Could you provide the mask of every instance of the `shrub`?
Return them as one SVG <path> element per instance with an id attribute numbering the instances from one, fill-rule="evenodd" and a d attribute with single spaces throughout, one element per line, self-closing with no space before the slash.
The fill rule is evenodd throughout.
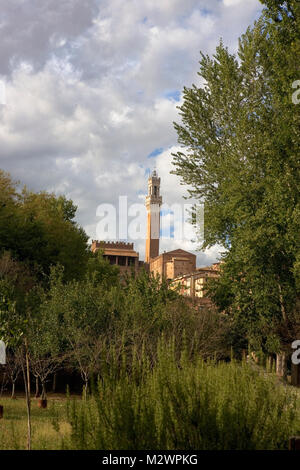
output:
<path id="1" fill-rule="evenodd" d="M 71 440 L 63 446 L 75 449 L 179 449 L 183 450 L 270 449 L 285 449 L 289 436 L 299 430 L 296 397 L 294 393 L 276 382 L 276 378 L 264 374 L 249 364 L 232 361 L 228 363 L 204 361 L 200 358 L 191 361 L 184 352 L 177 361 L 174 345 L 166 345 L 162 342 L 159 348 L 156 364 L 152 367 L 145 354 L 139 360 L 134 353 L 130 369 L 124 360 L 121 368 L 119 363 L 112 364 L 103 373 L 93 393 L 86 402 L 68 401 L 68 418 L 72 428 Z"/>

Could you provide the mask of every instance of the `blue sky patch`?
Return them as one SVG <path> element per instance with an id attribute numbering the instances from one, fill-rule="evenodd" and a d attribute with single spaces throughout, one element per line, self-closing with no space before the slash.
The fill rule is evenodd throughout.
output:
<path id="1" fill-rule="evenodd" d="M 208 16 L 212 14 L 212 11 L 206 8 L 202 8 L 201 10 L 201 14 L 204 16 Z"/>
<path id="2" fill-rule="evenodd" d="M 147 157 L 148 158 L 153 158 L 159 155 L 163 152 L 164 149 L 162 148 L 157 148 L 153 150 Z"/>
<path id="3" fill-rule="evenodd" d="M 167 99 L 178 102 L 180 101 L 181 92 L 178 90 L 173 90 L 165 93 L 164 95 Z"/>
<path id="4" fill-rule="evenodd" d="M 162 216 L 165 216 L 170 214 L 172 215 L 175 213 L 170 209 L 166 208 L 162 208 L 161 211 L 160 210 Z"/>

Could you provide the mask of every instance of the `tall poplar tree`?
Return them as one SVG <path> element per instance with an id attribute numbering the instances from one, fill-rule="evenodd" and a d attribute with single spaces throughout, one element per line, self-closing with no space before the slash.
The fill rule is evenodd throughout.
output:
<path id="1" fill-rule="evenodd" d="M 296 82 L 300 77 L 299 57 L 300 53 L 300 2 L 264 0 L 265 7 L 259 20 L 240 38 L 238 56 L 230 54 L 221 41 L 213 57 L 201 55 L 199 74 L 204 83 L 204 87 L 194 86 L 184 89 L 183 103 L 180 109 L 181 123 L 174 123 L 182 149 L 174 155 L 175 172 L 183 182 L 191 187 L 190 194 L 205 203 L 205 231 L 203 248 L 219 243 L 225 247 L 224 262 L 221 279 L 211 287 L 210 293 L 220 308 L 234 315 L 250 341 L 258 347 L 264 346 L 268 351 L 275 351 L 290 343 L 294 336 L 299 320 L 297 301 L 299 297 L 300 277 L 300 203 L 299 192 L 300 182 L 299 149 L 300 107 L 293 98 Z"/>

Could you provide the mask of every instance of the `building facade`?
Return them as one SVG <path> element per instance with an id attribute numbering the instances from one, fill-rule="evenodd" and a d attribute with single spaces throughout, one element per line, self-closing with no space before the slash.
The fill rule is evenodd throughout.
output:
<path id="1" fill-rule="evenodd" d="M 173 287 L 179 286 L 181 294 L 190 298 L 202 305 L 206 306 L 211 306 L 211 301 L 206 297 L 205 286 L 208 278 L 215 278 L 219 276 L 219 263 L 206 268 L 196 268 L 196 255 L 179 248 L 159 255 L 160 212 L 160 208 L 162 201 L 160 194 L 160 179 L 155 170 L 148 180 L 148 194 L 145 201 L 147 210 L 147 229 L 146 252 L 145 260 L 150 272 L 159 277 L 168 280 Z"/>
<path id="2" fill-rule="evenodd" d="M 192 272 L 196 270 L 196 256 L 191 253 L 181 249 L 177 249 L 169 252 L 165 252 L 154 258 L 150 259 L 150 264 L 149 269 L 154 275 L 158 275 L 162 278 L 169 280 L 171 280 L 179 276 Z"/>
<path id="3" fill-rule="evenodd" d="M 159 254 L 160 224 L 160 208 L 162 204 L 162 198 L 160 194 L 160 179 L 155 169 L 148 179 L 148 193 L 146 197 L 145 203 L 147 211 L 147 231 L 145 257 L 145 262 L 139 260 L 139 254 L 134 249 L 134 243 L 97 241 L 93 240 L 91 248 L 92 252 L 102 251 L 104 257 L 112 264 L 119 266 L 121 274 L 130 273 L 134 272 L 136 275 L 143 267 L 154 275 L 167 280 L 172 288 L 179 287 L 181 294 L 190 298 L 200 304 L 206 306 L 211 306 L 211 303 L 206 296 L 205 289 L 205 284 L 208 278 L 215 278 L 219 276 L 219 263 L 205 268 L 196 268 L 196 255 L 180 248 L 175 250 Z"/>
<path id="4" fill-rule="evenodd" d="M 179 292 L 184 296 L 186 296 L 190 298 L 194 301 L 202 306 L 211 307 L 212 303 L 208 297 L 207 297 L 205 288 L 208 279 L 215 279 L 219 277 L 219 262 L 209 267 L 199 268 L 193 272 L 188 273 L 177 277 L 172 280 L 171 285 L 174 288 L 179 288 Z"/>
<path id="5" fill-rule="evenodd" d="M 92 242 L 91 251 L 95 253 L 100 250 L 103 252 L 103 257 L 108 260 L 110 264 L 118 266 L 121 274 L 129 273 L 134 272 L 137 274 L 139 270 L 144 264 L 143 262 L 139 260 L 139 253 L 135 251 L 133 243 L 117 242 L 110 242 L 93 240 Z"/>

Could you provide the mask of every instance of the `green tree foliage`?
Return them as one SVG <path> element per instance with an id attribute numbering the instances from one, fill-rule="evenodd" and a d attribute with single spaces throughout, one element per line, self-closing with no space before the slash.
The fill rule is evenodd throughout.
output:
<path id="1" fill-rule="evenodd" d="M 294 0 L 289 2 L 265 1 L 266 6 L 259 20 L 241 37 L 237 57 L 229 52 L 221 42 L 212 58 L 202 54 L 199 73 L 204 85 L 184 89 L 184 102 L 180 108 L 181 122 L 175 126 L 182 149 L 174 155 L 175 173 L 181 177 L 182 181 L 192 188 L 189 193 L 205 203 L 205 235 L 204 248 L 220 242 L 226 249 L 221 279 L 210 287 L 210 293 L 220 308 L 237 315 L 243 320 L 250 339 L 259 336 L 266 345 L 268 334 L 280 333 L 281 342 L 291 342 L 296 312 L 296 300 L 299 293 L 300 202 L 299 193 L 300 176 L 299 149 L 300 108 L 292 102 L 293 82 L 300 77 L 299 63 L 300 43 L 300 3 Z"/>
<path id="2" fill-rule="evenodd" d="M 113 322 L 114 306 L 117 300 L 118 289 L 113 286 L 107 287 L 107 275 L 109 270 L 115 275 L 115 267 L 105 263 L 105 269 L 98 269 L 103 260 L 99 257 L 91 258 L 92 262 L 89 266 L 90 270 L 84 279 L 80 281 L 75 280 L 65 283 L 63 279 L 63 270 L 60 266 L 51 270 L 50 288 L 41 307 L 44 317 L 56 318 L 56 323 L 60 340 L 59 348 L 66 357 L 68 364 L 79 372 L 83 381 L 86 392 L 89 381 L 94 373 L 98 372 L 101 367 L 101 353 L 109 336 L 110 326 Z M 103 284 L 100 278 L 104 271 Z"/>
<path id="3" fill-rule="evenodd" d="M 11 177 L 0 170 L 0 332 L 0 336 L 11 350 L 21 349 L 24 359 L 21 363 L 25 388 L 28 420 L 27 449 L 31 449 L 31 410 L 30 387 L 30 355 L 31 357 L 31 368 L 42 383 L 44 398 L 46 393 L 45 385 L 47 377 L 57 369 L 60 360 L 55 349 L 55 338 L 51 316 L 45 317 L 39 309 L 41 302 L 41 284 L 47 286 L 51 266 L 61 264 L 64 268 L 65 280 L 80 278 L 85 274 L 88 257 L 86 233 L 74 222 L 76 208 L 72 202 L 52 194 L 43 193 L 35 194 L 24 189 L 20 192 L 16 183 L 12 182 Z"/>
<path id="4" fill-rule="evenodd" d="M 120 271 L 118 265 L 111 265 L 108 260 L 105 259 L 101 250 L 100 250 L 95 253 L 90 252 L 88 261 L 87 266 L 87 277 L 96 284 L 105 286 L 110 289 L 113 286 L 117 286 L 119 282 L 119 275 Z"/>
<path id="5" fill-rule="evenodd" d="M 28 265 L 31 269 L 40 274 L 49 275 L 51 266 L 58 264 L 64 266 L 65 280 L 82 277 L 85 272 L 88 258 L 87 245 L 87 237 L 82 228 L 77 225 L 74 220 L 76 209 L 73 203 L 63 196 L 57 197 L 53 194 L 49 194 L 44 192 L 38 193 L 29 192 L 25 187 L 20 193 L 16 185 L 5 172 L 0 171 L 0 253 L 4 251 L 10 251 L 13 258 Z"/>
<path id="6" fill-rule="evenodd" d="M 142 355 L 142 351 L 146 351 L 150 359 L 155 362 L 158 342 L 162 335 L 167 339 L 175 335 L 177 339 L 176 347 L 179 355 L 182 347 L 187 347 L 191 356 L 200 352 L 206 358 L 212 357 L 223 358 L 229 356 L 228 335 L 230 324 L 227 318 L 211 312 L 201 314 L 174 291 L 169 290 L 166 283 L 160 283 L 158 279 L 145 273 L 137 278 L 131 277 L 116 283 L 112 275 L 113 284 L 109 286 L 107 282 L 109 269 L 115 274 L 114 266 L 105 263 L 105 276 L 101 278 L 103 271 L 94 270 L 97 258 L 92 258 L 93 270 L 87 274 L 85 279 L 78 281 L 63 282 L 63 272 L 61 268 L 53 268 L 49 288 L 40 307 L 42 314 L 36 317 L 38 321 L 40 317 L 45 318 L 45 322 L 36 324 L 42 328 L 47 328 L 47 318 L 52 319 L 51 323 L 58 329 L 56 334 L 60 344 L 59 349 L 64 355 L 67 363 L 80 373 L 86 391 L 91 378 L 102 373 L 102 368 L 116 358 L 121 361 L 122 354 L 127 354 L 130 363 L 133 347 L 138 358 Z M 114 358 L 110 357 L 109 347 L 114 347 Z M 100 257 L 100 266 L 104 262 Z"/>
<path id="7" fill-rule="evenodd" d="M 60 327 L 58 313 L 54 310 L 48 310 L 41 307 L 46 297 L 45 291 L 40 290 L 36 295 L 36 304 L 37 308 L 32 308 L 27 310 L 27 327 L 26 336 L 28 344 L 28 349 L 31 371 L 35 377 L 42 384 L 42 400 L 47 398 L 46 386 L 49 380 L 62 366 L 64 358 L 64 353 L 62 345 L 61 331 Z"/>
<path id="8" fill-rule="evenodd" d="M 22 336 L 25 328 L 26 320 L 19 316 L 16 310 L 16 303 L 14 299 L 14 295 L 13 288 L 7 281 L 2 279 L 0 282 L 0 336 L 7 346 L 15 346 L 19 343 Z"/>

